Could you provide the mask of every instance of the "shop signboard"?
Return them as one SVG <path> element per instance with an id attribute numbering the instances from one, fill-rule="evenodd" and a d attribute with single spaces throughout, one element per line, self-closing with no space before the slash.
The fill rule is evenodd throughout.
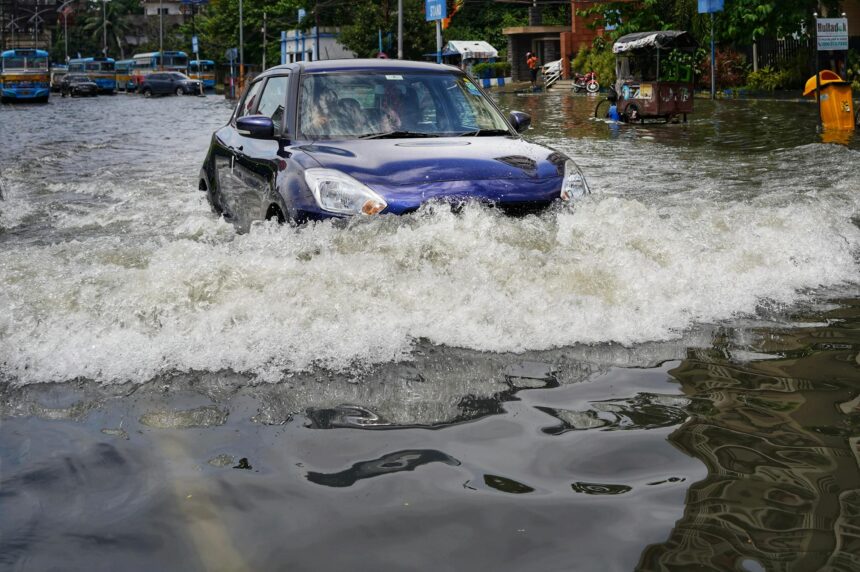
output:
<path id="1" fill-rule="evenodd" d="M 848 31 L 848 22 L 847 18 L 818 18 L 816 21 L 817 51 L 847 51 L 849 48 Z"/>

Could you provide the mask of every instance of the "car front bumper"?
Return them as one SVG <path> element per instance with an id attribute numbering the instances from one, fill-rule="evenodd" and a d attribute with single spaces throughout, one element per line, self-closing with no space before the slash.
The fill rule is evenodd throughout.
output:
<path id="1" fill-rule="evenodd" d="M 471 202 L 490 205 L 512 213 L 523 213 L 539 211 L 549 206 L 559 198 L 563 177 L 553 177 L 541 179 L 501 179 L 458 181 L 446 181 L 423 183 L 415 185 L 367 185 L 387 202 L 387 206 L 380 214 L 390 214 L 401 215 L 416 211 L 425 203 L 432 202 L 446 203 L 456 207 Z M 309 191 L 293 201 L 300 218 L 316 220 L 330 218 L 343 218 L 345 215 L 325 211 L 318 205 Z"/>

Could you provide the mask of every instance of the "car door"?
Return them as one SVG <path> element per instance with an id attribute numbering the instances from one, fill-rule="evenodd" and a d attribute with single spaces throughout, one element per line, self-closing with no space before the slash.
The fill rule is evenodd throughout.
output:
<path id="1" fill-rule="evenodd" d="M 257 80 L 250 85 L 237 105 L 230 122 L 215 133 L 213 150 L 217 192 L 216 196 L 218 205 L 226 220 L 234 221 L 238 220 L 242 211 L 241 196 L 241 184 L 235 171 L 236 148 L 244 145 L 235 127 L 237 118 L 253 114 L 259 102 L 259 97 L 264 84 L 264 80 Z"/>
<path id="2" fill-rule="evenodd" d="M 165 93 L 164 82 L 164 74 L 160 73 L 154 73 L 149 76 L 148 80 L 148 84 L 153 93 L 157 94 L 161 94 Z"/>
<path id="3" fill-rule="evenodd" d="M 176 92 L 176 87 L 179 85 L 180 81 L 178 77 L 171 73 L 167 75 L 167 91 L 172 94 Z"/>
<path id="4" fill-rule="evenodd" d="M 247 205 L 249 221 L 264 219 L 269 206 L 276 200 L 275 185 L 279 170 L 279 164 L 283 163 L 278 154 L 281 150 L 281 135 L 283 135 L 290 78 L 288 74 L 270 76 L 263 87 L 254 114 L 269 117 L 275 126 L 275 137 L 271 139 L 256 139 L 243 135 L 238 130 L 239 146 L 234 148 L 236 171 L 242 195 L 241 200 L 243 204 Z"/>
<path id="5" fill-rule="evenodd" d="M 262 89 L 254 114 L 270 117 L 275 125 L 275 137 L 271 139 L 258 139 L 247 136 L 236 130 L 238 145 L 234 145 L 234 175 L 237 180 L 238 201 L 242 206 L 240 221 L 240 228 L 247 229 L 252 221 L 265 219 L 269 207 L 276 199 L 275 183 L 279 172 L 281 139 L 284 129 L 289 86 L 289 74 L 268 76 Z"/>

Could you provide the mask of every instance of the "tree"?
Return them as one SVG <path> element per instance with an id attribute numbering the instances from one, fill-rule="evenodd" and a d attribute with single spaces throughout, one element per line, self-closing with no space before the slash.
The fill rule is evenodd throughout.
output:
<path id="1" fill-rule="evenodd" d="M 103 7 L 101 2 L 87 2 L 81 1 L 73 4 L 73 11 L 69 17 L 69 55 L 80 53 L 83 56 L 102 55 L 103 26 L 107 21 L 107 41 L 108 55 L 125 57 L 125 37 L 132 31 L 134 15 L 143 13 L 138 0 L 112 0 Z M 61 34 L 56 34 L 53 49 L 55 54 L 62 54 L 64 50 L 64 39 Z"/>
<path id="2" fill-rule="evenodd" d="M 716 16 L 716 35 L 721 41 L 739 45 L 752 43 L 753 39 L 768 36 L 783 36 L 803 31 L 811 25 L 812 15 L 818 8 L 819 0 L 726 0 L 725 11 Z M 638 31 L 673 29 L 684 29 L 692 32 L 701 43 L 707 41 L 710 33 L 710 16 L 698 14 L 698 0 L 641 0 L 637 2 L 613 1 L 604 3 L 582 11 L 583 15 L 595 16 L 595 26 L 616 25 L 615 36 Z M 838 0 L 823 0 L 824 8 L 835 10 L 838 6 Z"/>

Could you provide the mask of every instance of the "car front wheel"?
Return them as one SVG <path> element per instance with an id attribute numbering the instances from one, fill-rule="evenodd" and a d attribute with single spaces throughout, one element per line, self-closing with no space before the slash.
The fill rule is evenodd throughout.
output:
<path id="1" fill-rule="evenodd" d="M 142 93 L 144 97 L 148 98 L 152 96 L 152 90 L 149 88 L 147 87 L 142 90 Z"/>
<path id="2" fill-rule="evenodd" d="M 184 89 L 181 87 L 177 87 L 175 91 L 176 96 L 180 96 L 184 94 Z"/>

